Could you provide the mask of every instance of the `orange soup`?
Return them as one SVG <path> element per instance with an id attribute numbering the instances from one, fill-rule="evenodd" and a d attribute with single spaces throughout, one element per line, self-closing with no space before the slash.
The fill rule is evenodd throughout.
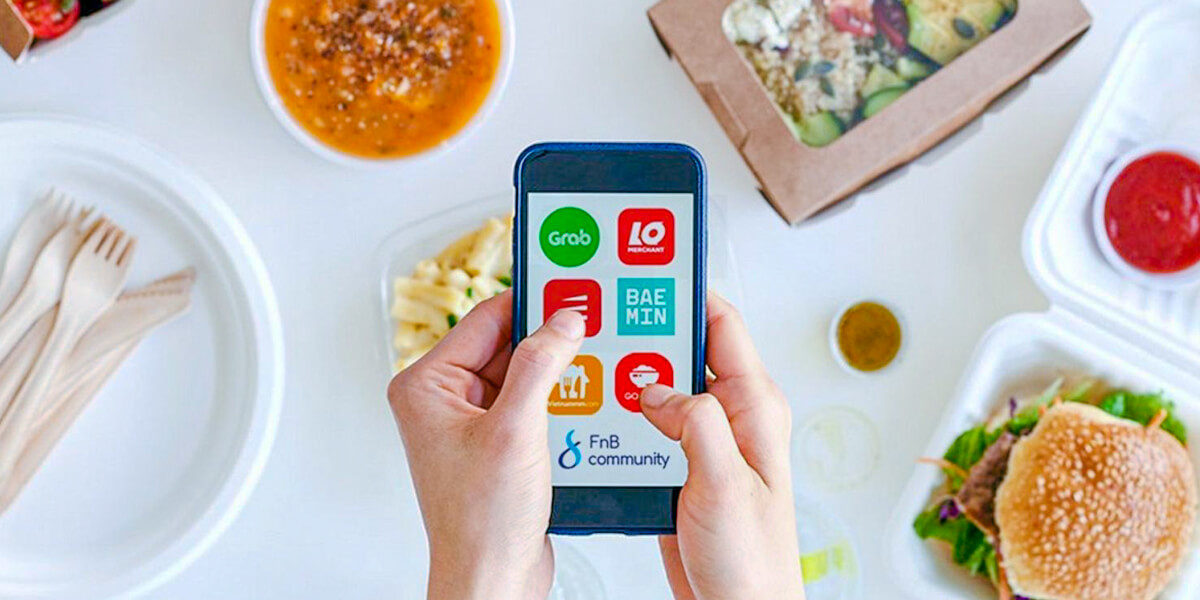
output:
<path id="1" fill-rule="evenodd" d="M 489 93 L 499 66 L 502 36 L 496 0 L 273 0 L 269 6 L 265 34 L 267 59 L 274 84 L 290 114 L 312 135 L 337 150 L 367 158 L 392 158 L 413 154 L 437 145 L 463 128 L 480 108 Z"/>

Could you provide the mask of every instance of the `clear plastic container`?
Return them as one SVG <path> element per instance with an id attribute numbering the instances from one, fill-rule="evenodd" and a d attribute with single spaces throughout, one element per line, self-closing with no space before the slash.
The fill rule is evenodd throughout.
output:
<path id="1" fill-rule="evenodd" d="M 391 316 L 391 307 L 393 300 L 393 283 L 396 277 L 410 275 L 419 261 L 434 256 L 453 241 L 477 228 L 488 218 L 512 213 L 514 206 L 513 191 L 479 199 L 444 211 L 401 228 L 389 236 L 377 250 L 374 261 L 375 271 L 378 275 L 378 304 L 383 342 L 381 346 L 380 361 L 387 365 L 388 373 L 392 373 L 397 358 L 392 342 L 395 325 Z M 708 216 L 708 280 L 709 288 L 720 293 L 736 305 L 741 301 L 742 293 L 733 253 L 726 234 L 725 220 L 720 198 L 710 198 Z"/>
<path id="2" fill-rule="evenodd" d="M 577 550 L 570 541 L 556 536 L 553 542 L 555 554 L 555 573 L 552 587 L 547 600 L 605 600 L 607 596 L 602 579 L 592 564 L 581 551 Z"/>
<path id="3" fill-rule="evenodd" d="M 799 494 L 795 502 L 798 537 L 805 580 L 805 600 L 856 600 L 861 597 L 861 577 L 857 547 L 845 524 L 823 504 L 803 494 Z"/>
<path id="4" fill-rule="evenodd" d="M 1167 141 L 1191 134 L 1178 126 L 1199 112 L 1193 99 L 1200 96 L 1200 43 L 1200 3 L 1180 2 L 1155 7 L 1133 26 L 1105 82 L 1058 163 L 1028 221 L 1024 242 L 1027 267 L 1053 304 L 1048 313 L 1015 315 L 999 322 L 982 339 L 924 454 L 939 457 L 959 433 L 985 421 L 1011 397 L 1039 390 L 1061 375 L 1076 374 L 1100 378 L 1114 386 L 1164 393 L 1176 402 L 1176 416 L 1193 432 L 1200 430 L 1200 384 L 1195 366 L 1200 363 L 1200 291 L 1149 289 L 1122 275 L 1103 257 L 1091 225 L 1093 196 L 1110 164 L 1129 149 L 1153 141 Z M 889 568 L 907 596 L 924 600 L 995 599 L 996 593 L 984 578 L 970 576 L 950 560 L 948 545 L 919 540 L 912 529 L 913 520 L 927 505 L 944 476 L 939 468 L 918 465 L 896 504 L 885 538 Z M 1194 538 L 1193 549 L 1161 599 L 1180 600 L 1200 597 L 1200 546 Z M 1194 465 L 1200 465 L 1200 447 L 1188 447 Z"/>

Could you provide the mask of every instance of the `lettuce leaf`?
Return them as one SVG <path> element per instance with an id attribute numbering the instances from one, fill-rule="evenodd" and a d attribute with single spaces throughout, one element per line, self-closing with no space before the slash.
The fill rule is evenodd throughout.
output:
<path id="1" fill-rule="evenodd" d="M 998 583 L 999 571 L 995 549 L 987 539 L 983 531 L 963 516 L 942 520 L 939 515 L 939 506 L 935 506 L 919 515 L 914 522 L 914 530 L 921 539 L 935 539 L 951 544 L 951 555 L 954 562 L 967 569 L 970 574 L 987 576 L 994 584 Z"/>
<path id="2" fill-rule="evenodd" d="M 1187 445 L 1187 433 L 1186 428 L 1180 420 L 1173 415 L 1174 403 L 1167 399 L 1160 393 L 1139 395 L 1123 390 L 1110 393 L 1100 403 L 1099 408 L 1114 416 L 1134 421 L 1144 425 L 1148 425 L 1161 410 L 1166 410 L 1168 415 L 1161 428 L 1176 438 L 1183 444 Z"/>

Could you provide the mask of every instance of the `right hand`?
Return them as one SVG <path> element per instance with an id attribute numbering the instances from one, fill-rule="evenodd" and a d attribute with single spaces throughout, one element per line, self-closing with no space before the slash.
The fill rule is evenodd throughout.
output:
<path id="1" fill-rule="evenodd" d="M 716 377 L 708 382 L 708 393 L 689 397 L 660 385 L 648 386 L 641 394 L 642 410 L 648 420 L 666 436 L 679 441 L 688 460 L 688 475 L 678 501 L 677 535 L 660 537 L 660 546 L 670 586 L 676 598 L 708 600 L 727 599 L 804 599 L 804 593 L 795 523 L 789 452 L 791 413 L 786 399 L 770 379 L 736 310 L 718 295 L 709 294 L 707 364 Z"/>

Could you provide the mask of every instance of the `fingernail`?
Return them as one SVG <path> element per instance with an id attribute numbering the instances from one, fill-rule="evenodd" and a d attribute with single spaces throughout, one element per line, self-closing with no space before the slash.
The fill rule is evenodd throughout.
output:
<path id="1" fill-rule="evenodd" d="M 672 394 L 674 393 L 672 389 L 666 386 L 656 384 L 648 386 L 641 391 L 640 396 L 640 402 L 643 407 L 657 408 L 663 405 Z"/>
<path id="2" fill-rule="evenodd" d="M 586 330 L 586 324 L 583 316 L 577 312 L 569 310 L 560 310 L 554 314 L 546 324 L 546 326 L 556 331 L 569 339 L 576 340 L 584 337 Z"/>

